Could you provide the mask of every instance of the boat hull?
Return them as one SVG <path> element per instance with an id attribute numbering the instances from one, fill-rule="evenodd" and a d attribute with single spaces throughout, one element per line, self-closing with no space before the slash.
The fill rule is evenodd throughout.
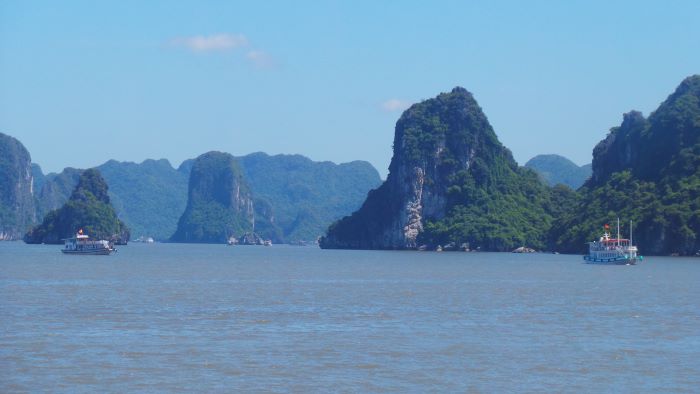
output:
<path id="1" fill-rule="evenodd" d="M 117 251 L 115 250 L 117 249 L 110 249 L 88 250 L 69 250 L 61 249 L 61 252 L 65 254 L 82 255 L 109 255 Z"/>
<path id="2" fill-rule="evenodd" d="M 604 258 L 606 259 L 598 258 L 594 258 L 590 256 L 583 256 L 583 259 L 589 264 L 613 265 L 636 265 L 636 258 L 619 257 L 615 258 Z"/>

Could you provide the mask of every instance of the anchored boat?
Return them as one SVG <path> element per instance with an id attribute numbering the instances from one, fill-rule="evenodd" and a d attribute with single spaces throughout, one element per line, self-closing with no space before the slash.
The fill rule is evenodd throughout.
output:
<path id="1" fill-rule="evenodd" d="M 611 238 L 609 225 L 605 224 L 605 229 L 603 234 L 598 241 L 589 242 L 589 254 L 582 257 L 588 264 L 602 264 L 625 265 L 631 265 L 636 264 L 637 260 L 641 261 L 643 257 L 638 255 L 638 250 L 632 241 L 632 224 L 630 221 L 630 239 L 623 239 L 620 235 L 619 217 L 617 223 L 617 238 Z"/>
<path id="2" fill-rule="evenodd" d="M 82 229 L 80 229 L 75 237 L 64 239 L 64 248 L 60 250 L 65 254 L 75 254 L 98 255 L 108 255 L 117 251 L 110 242 L 105 240 L 91 240 L 88 235 L 84 234 Z"/>

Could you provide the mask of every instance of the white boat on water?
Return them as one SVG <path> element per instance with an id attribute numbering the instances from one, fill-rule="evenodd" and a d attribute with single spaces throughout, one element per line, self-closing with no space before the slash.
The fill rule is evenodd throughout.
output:
<path id="1" fill-rule="evenodd" d="M 610 230 L 608 224 L 605 225 L 605 229 L 603 234 L 598 241 L 589 242 L 589 254 L 582 257 L 586 262 L 590 264 L 632 265 L 636 264 L 637 260 L 641 261 L 643 257 L 638 255 L 638 250 L 632 241 L 632 224 L 630 221 L 630 239 L 623 239 L 620 235 L 620 227 L 618 218 L 617 225 L 617 238 L 611 238 Z"/>
<path id="2" fill-rule="evenodd" d="M 83 234 L 82 228 L 80 229 L 75 237 L 64 239 L 64 248 L 60 251 L 65 254 L 75 254 L 98 255 L 108 255 L 117 251 L 110 242 L 105 240 L 91 240 L 88 235 Z"/>

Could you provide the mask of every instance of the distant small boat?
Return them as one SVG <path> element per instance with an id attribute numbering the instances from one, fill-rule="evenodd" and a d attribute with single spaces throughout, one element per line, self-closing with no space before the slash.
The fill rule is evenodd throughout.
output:
<path id="1" fill-rule="evenodd" d="M 611 238 L 609 224 L 605 225 L 603 234 L 598 241 L 589 242 L 589 254 L 582 257 L 589 264 L 631 265 L 636 264 L 637 260 L 641 261 L 643 257 L 637 254 L 638 250 L 632 241 L 632 224 L 630 221 L 630 239 L 623 239 L 620 235 L 620 227 L 618 218 L 617 225 L 617 238 Z"/>
<path id="2" fill-rule="evenodd" d="M 88 235 L 83 234 L 82 228 L 80 229 L 75 237 L 64 239 L 64 248 L 60 251 L 65 254 L 105 255 L 107 255 L 116 252 L 116 250 L 110 242 L 106 240 L 90 240 Z"/>
<path id="3" fill-rule="evenodd" d="M 254 232 L 248 232 L 237 238 L 232 236 L 227 240 L 227 244 L 231 246 L 236 245 L 258 245 L 271 246 L 273 241 L 263 239 L 260 235 Z"/>

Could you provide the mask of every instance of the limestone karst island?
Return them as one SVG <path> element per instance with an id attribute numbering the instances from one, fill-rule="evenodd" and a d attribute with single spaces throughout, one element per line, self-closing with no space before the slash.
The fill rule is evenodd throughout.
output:
<path id="1" fill-rule="evenodd" d="M 0 0 L 0 393 L 77 393 L 700 393 L 700 0 L 616 1 L 436 1 Z"/>
<path id="2" fill-rule="evenodd" d="M 167 161 L 146 161 L 140 164 L 109 161 L 91 171 L 67 168 L 61 173 L 44 175 L 19 141 L 5 134 L 0 135 L 2 199 L 0 233 L 3 239 L 23 239 L 29 243 L 58 243 L 82 227 L 99 237 L 126 242 L 132 234 L 170 242 L 224 243 L 248 234 L 276 243 L 314 243 L 319 238 L 321 248 L 510 251 L 519 248 L 566 253 L 583 253 L 587 241 L 596 238 L 602 223 L 612 222 L 615 214 L 635 223 L 637 240 L 643 253 L 693 255 L 700 250 L 700 178 L 698 167 L 700 152 L 700 75 L 687 77 L 648 118 L 635 110 L 623 115 L 623 122 L 593 149 L 592 170 L 555 155 L 539 155 L 520 167 L 500 140 L 473 95 L 461 86 L 409 107 L 396 122 L 392 157 L 387 179 L 381 185 L 377 172 L 368 163 L 356 162 L 339 165 L 313 162 L 301 156 L 270 156 L 258 153 L 238 158 L 223 152 L 208 152 L 173 169 Z"/>
<path id="3" fill-rule="evenodd" d="M 596 239 L 602 223 L 611 223 L 617 214 L 637 223 L 637 239 L 644 253 L 692 255 L 700 251 L 700 76 L 694 75 L 685 79 L 667 99 L 647 118 L 635 111 L 625 114 L 621 125 L 614 128 L 593 150 L 592 175 L 576 191 L 560 183 L 552 187 L 545 183 L 556 169 L 538 174 L 538 161 L 543 166 L 553 162 L 552 158 L 535 158 L 528 164 L 534 171 L 517 165 L 508 149 L 500 143 L 486 116 L 470 92 L 459 87 L 413 106 L 404 113 L 396 124 L 393 155 L 387 180 L 378 188 L 371 191 L 360 209 L 332 225 L 321 241 L 322 248 L 377 249 L 426 249 L 510 251 L 524 245 L 532 248 L 567 253 L 583 253 L 587 240 Z M 561 171 L 571 171 L 565 159 Z"/>

